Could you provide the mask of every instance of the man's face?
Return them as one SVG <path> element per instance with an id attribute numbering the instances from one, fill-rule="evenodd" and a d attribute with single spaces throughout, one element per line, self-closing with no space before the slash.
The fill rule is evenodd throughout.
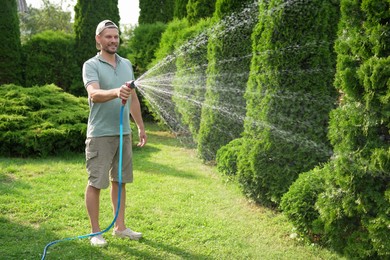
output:
<path id="1" fill-rule="evenodd" d="M 99 45 L 100 43 L 101 49 L 101 50 L 106 52 L 110 54 L 115 54 L 117 51 L 119 44 L 119 34 L 118 29 L 114 28 L 107 28 L 99 35 L 96 36 L 96 40 Z"/>

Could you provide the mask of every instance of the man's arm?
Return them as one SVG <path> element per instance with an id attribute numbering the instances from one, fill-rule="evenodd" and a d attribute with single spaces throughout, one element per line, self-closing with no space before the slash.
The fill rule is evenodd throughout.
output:
<path id="1" fill-rule="evenodd" d="M 145 130 L 141 112 L 140 103 L 136 93 L 133 89 L 133 93 L 131 95 L 131 101 L 130 112 L 138 128 L 139 139 L 139 143 L 136 145 L 142 147 L 146 144 L 147 140 L 147 138 Z"/>
<path id="2" fill-rule="evenodd" d="M 124 85 L 118 88 L 109 90 L 104 90 L 100 89 L 100 86 L 98 82 L 92 82 L 87 86 L 87 90 L 89 98 L 95 103 L 103 103 L 111 100 L 117 98 L 121 98 L 122 100 L 126 100 L 129 98 L 131 91 L 129 88 Z"/>

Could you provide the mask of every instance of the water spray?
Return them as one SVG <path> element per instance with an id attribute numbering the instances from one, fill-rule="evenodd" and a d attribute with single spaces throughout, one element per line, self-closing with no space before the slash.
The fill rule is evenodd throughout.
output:
<path id="1" fill-rule="evenodd" d="M 49 247 L 60 242 L 68 241 L 96 236 L 104 233 L 111 229 L 115 223 L 119 213 L 121 203 L 122 183 L 122 168 L 123 146 L 123 118 L 124 108 L 126 104 L 126 100 L 122 100 L 122 105 L 120 111 L 120 120 L 119 129 L 120 127 L 119 135 L 120 139 L 119 140 L 119 151 L 118 174 L 118 196 L 117 207 L 114 218 L 110 225 L 108 227 L 101 231 L 84 235 L 77 236 L 53 241 L 49 243 L 45 246 L 41 260 L 44 260 L 46 256 Z M 135 82 L 136 81 L 132 80 L 125 83 L 125 85 L 131 89 L 135 89 L 136 87 Z"/>

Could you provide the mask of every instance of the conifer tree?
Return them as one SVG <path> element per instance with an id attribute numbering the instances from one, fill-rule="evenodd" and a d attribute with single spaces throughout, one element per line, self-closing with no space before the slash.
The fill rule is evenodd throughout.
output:
<path id="1" fill-rule="evenodd" d="M 21 46 L 20 37 L 19 22 L 17 10 L 17 4 L 15 0 L 0 0 L 1 7 L 0 12 L 0 41 L 2 45 L 0 49 L 0 85 L 7 83 L 13 83 L 18 84 L 22 83 L 21 66 Z"/>
<path id="2" fill-rule="evenodd" d="M 174 11 L 174 18 L 176 18 L 181 19 L 186 17 L 187 15 L 187 11 L 186 7 L 188 2 L 188 0 L 175 0 Z"/>
<path id="3" fill-rule="evenodd" d="M 167 23 L 173 19 L 174 14 L 175 0 L 139 0 L 140 14 L 138 20 L 139 24 L 150 24 L 158 22 Z"/>
<path id="4" fill-rule="evenodd" d="M 80 69 L 80 77 L 73 87 L 79 89 L 80 95 L 84 94 L 84 91 L 81 79 L 81 69 L 84 62 L 88 59 L 94 56 L 97 52 L 95 40 L 95 33 L 97 25 L 102 21 L 108 19 L 119 25 L 120 16 L 119 18 L 118 0 L 112 0 L 108 1 L 100 0 L 93 1 L 85 0 L 78 0 L 75 6 L 75 21 L 74 25 L 75 37 L 75 51 L 77 59 L 77 63 Z M 73 90 L 74 93 L 78 91 Z"/>
<path id="5" fill-rule="evenodd" d="M 187 18 L 190 23 L 190 24 L 194 24 L 198 21 L 203 18 L 212 17 L 215 10 L 215 6 L 216 0 L 188 0 L 188 2 L 186 8 L 187 14 Z"/>
<path id="6" fill-rule="evenodd" d="M 260 203 L 274 206 L 279 204 L 282 196 L 300 173 L 310 170 L 320 163 L 328 160 L 333 152 L 327 139 L 328 115 L 335 103 L 337 94 L 333 85 L 336 57 L 333 47 L 336 36 L 339 13 L 339 7 L 337 3 L 323 0 L 303 1 L 293 1 L 288 4 L 281 0 L 272 0 L 268 2 L 261 2 L 259 12 L 261 16 L 252 36 L 253 44 L 253 53 L 251 71 L 245 96 L 247 101 L 247 107 L 244 136 L 237 163 L 239 181 L 245 194 Z"/>
<path id="7" fill-rule="evenodd" d="M 242 13 L 243 8 L 252 0 L 217 0 L 216 5 L 216 9 L 214 18 L 219 22 L 211 32 L 208 47 L 207 87 L 204 105 L 203 104 L 198 143 L 198 151 L 201 158 L 206 161 L 210 161 L 214 160 L 218 149 L 232 140 L 239 137 L 243 130 L 243 120 L 246 105 L 243 95 L 245 91 L 250 69 L 250 55 L 252 51 L 251 43 L 250 39 L 253 29 L 256 24 L 258 11 L 257 6 L 253 6 L 250 13 Z"/>

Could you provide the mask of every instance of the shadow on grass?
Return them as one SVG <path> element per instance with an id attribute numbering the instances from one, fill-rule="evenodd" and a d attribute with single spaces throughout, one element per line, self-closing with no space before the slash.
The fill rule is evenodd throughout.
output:
<path id="1" fill-rule="evenodd" d="M 53 233 L 43 229 L 23 225 L 19 223 L 14 223 L 7 218 L 3 216 L 0 219 L 0 235 L 1 239 L 0 254 L 0 259 L 41 259 L 44 248 L 49 242 L 60 239 Z M 99 254 L 99 250 L 90 246 L 89 243 L 83 243 L 79 240 L 72 241 L 68 241 L 50 246 L 46 256 L 46 260 L 53 259 L 88 259 L 92 249 L 94 254 Z"/>
<path id="2" fill-rule="evenodd" d="M 146 238 L 142 238 L 142 239 L 138 241 L 139 243 L 149 247 L 154 249 L 153 250 L 149 250 L 145 249 L 144 250 L 131 247 L 127 246 L 123 246 L 123 244 L 116 243 L 114 242 L 109 245 L 116 247 L 120 251 L 124 252 L 126 255 L 130 255 L 136 258 L 146 259 L 157 260 L 168 258 L 189 259 L 210 259 L 210 257 L 204 255 L 186 251 L 178 247 L 151 240 Z M 158 257 L 151 252 L 152 252 L 161 252 Z M 147 251 L 152 251 L 148 252 Z"/>

